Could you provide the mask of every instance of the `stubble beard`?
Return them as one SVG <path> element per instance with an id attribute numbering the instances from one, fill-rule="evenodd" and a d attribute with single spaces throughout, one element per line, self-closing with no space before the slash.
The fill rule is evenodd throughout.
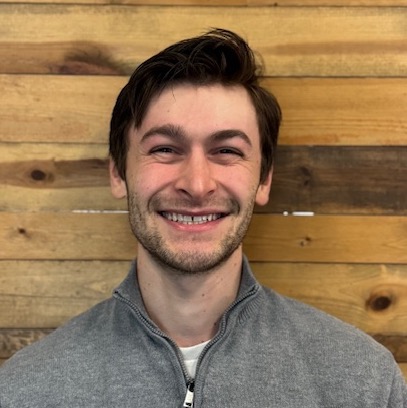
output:
<path id="1" fill-rule="evenodd" d="M 240 216 L 240 221 L 238 225 L 221 238 L 217 248 L 210 252 L 201 252 L 194 250 L 182 249 L 175 252 L 166 241 L 157 229 L 148 225 L 148 217 L 159 216 L 150 207 L 155 208 L 156 206 L 150 203 L 149 208 L 143 210 L 140 205 L 140 201 L 136 192 L 130 192 L 128 196 L 129 220 L 132 231 L 138 241 L 154 260 L 162 266 L 176 274 L 181 275 L 189 275 L 207 273 L 220 267 L 237 249 L 241 244 L 247 232 L 252 216 L 255 201 L 254 194 L 246 208 L 241 208 L 237 202 L 231 201 L 229 207 L 233 210 L 228 217 Z M 160 202 L 159 197 L 151 202 L 156 203 Z M 195 237 L 197 242 L 200 237 Z M 188 242 L 192 242 L 189 237 Z"/>

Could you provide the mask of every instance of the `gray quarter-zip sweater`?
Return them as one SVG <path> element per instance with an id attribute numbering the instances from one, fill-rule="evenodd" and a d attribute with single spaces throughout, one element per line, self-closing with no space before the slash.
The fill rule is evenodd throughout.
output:
<path id="1" fill-rule="evenodd" d="M 354 407 L 395 408 L 407 407 L 407 387 L 399 369 L 390 353 L 362 332 L 321 312 L 260 286 L 253 276 L 245 258 L 240 289 L 237 299 L 223 314 L 218 334 L 204 349 L 198 362 L 193 394 L 194 408 L 207 407 L 260 408 Z M 128 408 L 133 407 L 182 408 L 190 381 L 176 345 L 158 329 L 146 314 L 138 287 L 134 262 L 128 276 L 110 298 L 69 322 L 41 341 L 20 351 L 0 369 L 0 408 L 49 408 L 53 407 L 80 408 Z"/>

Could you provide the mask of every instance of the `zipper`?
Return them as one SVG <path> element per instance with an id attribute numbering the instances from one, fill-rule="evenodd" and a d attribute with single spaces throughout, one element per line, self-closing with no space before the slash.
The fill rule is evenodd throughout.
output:
<path id="1" fill-rule="evenodd" d="M 123 296 L 116 290 L 114 294 L 117 299 L 125 303 L 133 310 L 134 310 L 144 324 L 155 334 L 167 340 L 175 348 L 173 350 L 177 356 L 183 372 L 184 376 L 187 380 L 186 385 L 187 389 L 182 408 L 193 408 L 194 400 L 194 396 L 195 380 L 190 378 L 184 363 L 183 358 L 176 343 L 169 337 L 150 323 L 149 319 L 146 319 L 135 304 Z M 226 328 L 226 317 L 236 306 L 244 301 L 258 292 L 259 286 L 255 285 L 252 289 L 247 292 L 244 296 L 234 301 L 224 312 L 220 323 L 220 327 L 218 333 L 205 347 L 202 351 L 198 359 L 196 370 L 197 374 L 201 362 L 208 349 L 223 336 Z"/>
<path id="2" fill-rule="evenodd" d="M 114 297 L 120 301 L 126 304 L 136 313 L 140 320 L 142 324 L 146 325 L 146 328 L 156 335 L 162 338 L 167 340 L 165 343 L 175 354 L 180 365 L 184 376 L 183 380 L 178 383 L 183 387 L 187 386 L 187 391 L 183 407 L 184 408 L 184 406 L 189 408 L 194 405 L 184 405 L 187 401 L 187 397 L 190 393 L 192 396 L 192 404 L 193 400 L 194 380 L 189 375 L 184 363 L 182 355 L 178 347 L 174 341 L 150 322 L 146 317 L 142 314 L 137 305 L 136 305 L 128 299 L 124 297 L 116 290 L 114 293 Z"/>
<path id="3" fill-rule="evenodd" d="M 187 384 L 187 390 L 182 408 L 193 408 L 194 396 L 194 379 Z"/>

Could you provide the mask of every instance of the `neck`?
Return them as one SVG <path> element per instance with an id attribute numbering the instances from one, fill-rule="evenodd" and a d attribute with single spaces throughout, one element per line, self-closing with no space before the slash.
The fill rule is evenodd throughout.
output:
<path id="1" fill-rule="evenodd" d="M 227 261 L 214 270 L 203 273 L 187 275 L 181 275 L 167 270 L 155 262 L 144 249 L 140 247 L 138 252 L 137 267 L 140 290 L 146 310 L 150 317 L 158 327 L 181 347 L 188 347 L 211 339 L 217 332 L 220 318 L 227 308 L 236 298 L 240 283 L 242 260 L 242 252 L 240 246 Z"/>

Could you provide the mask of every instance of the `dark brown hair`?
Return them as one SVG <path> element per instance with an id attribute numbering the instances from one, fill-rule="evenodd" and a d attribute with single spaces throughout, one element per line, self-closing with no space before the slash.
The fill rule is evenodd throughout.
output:
<path id="1" fill-rule="evenodd" d="M 109 151 L 121 177 L 125 180 L 126 162 L 128 147 L 128 131 L 131 126 L 139 127 L 143 121 L 151 100 L 171 84 L 186 83 L 198 85 L 221 84 L 225 86 L 239 85 L 244 87 L 250 96 L 256 111 L 260 137 L 262 159 L 260 181 L 265 181 L 273 163 L 281 118 L 281 111 L 276 98 L 259 84 L 259 77 L 261 73 L 261 67 L 257 63 L 253 52 L 242 38 L 233 32 L 222 29 L 215 29 L 203 35 L 181 41 L 172 45 L 145 61 L 134 71 L 127 84 L 120 93 L 113 111 L 110 126 L 110 144 Z"/>

